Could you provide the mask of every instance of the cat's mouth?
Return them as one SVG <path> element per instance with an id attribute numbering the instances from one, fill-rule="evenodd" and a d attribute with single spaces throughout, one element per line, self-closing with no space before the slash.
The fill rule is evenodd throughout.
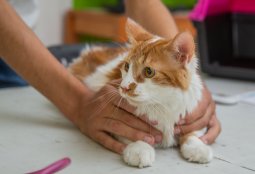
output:
<path id="1" fill-rule="evenodd" d="M 127 93 L 123 93 L 120 89 L 120 92 L 119 92 L 121 96 L 122 97 L 128 101 L 128 103 L 134 106 L 136 106 L 144 102 L 144 100 L 140 98 L 140 96 L 136 94 L 137 95 L 130 95 Z"/>

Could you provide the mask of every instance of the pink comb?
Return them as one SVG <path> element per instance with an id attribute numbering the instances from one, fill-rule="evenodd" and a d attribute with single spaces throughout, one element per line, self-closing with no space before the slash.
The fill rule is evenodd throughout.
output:
<path id="1" fill-rule="evenodd" d="M 26 174 L 52 174 L 57 172 L 63 169 L 68 166 L 71 162 L 72 161 L 68 158 L 64 158 L 62 159 L 57 161 L 44 168 L 37 171 L 31 172 Z"/>

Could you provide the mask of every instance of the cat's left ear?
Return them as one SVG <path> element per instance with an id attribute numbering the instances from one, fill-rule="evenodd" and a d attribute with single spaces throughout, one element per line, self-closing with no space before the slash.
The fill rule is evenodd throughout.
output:
<path id="1" fill-rule="evenodd" d="M 195 51 L 195 45 L 193 37 L 189 32 L 184 32 L 177 34 L 171 43 L 168 47 L 168 49 L 173 55 L 177 61 L 183 65 L 185 65 L 190 62 L 190 61 L 192 58 Z"/>
<path id="2" fill-rule="evenodd" d="M 153 35 L 146 30 L 141 26 L 133 20 L 129 18 L 128 18 L 126 22 L 126 33 L 129 40 L 129 42 L 134 43 L 136 43 L 140 41 L 145 41 L 150 39 L 153 38 Z"/>

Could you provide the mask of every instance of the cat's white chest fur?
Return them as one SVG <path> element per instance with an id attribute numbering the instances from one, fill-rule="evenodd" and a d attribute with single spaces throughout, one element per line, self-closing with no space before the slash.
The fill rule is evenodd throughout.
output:
<path id="1" fill-rule="evenodd" d="M 175 124 L 179 121 L 180 117 L 184 117 L 187 113 L 191 113 L 196 106 L 197 106 L 198 102 L 201 98 L 202 94 L 202 84 L 200 79 L 197 74 L 193 74 L 191 78 L 191 84 L 187 91 L 183 91 L 180 89 L 171 87 L 159 88 L 154 93 L 158 96 L 154 103 L 149 104 L 145 104 L 141 103 L 142 104 L 134 105 L 137 107 L 136 114 L 139 115 L 146 115 L 149 120 L 157 121 L 159 123 L 155 127 L 163 133 L 163 140 L 161 144 L 156 146 L 165 148 L 170 147 L 177 145 L 176 140 L 174 136 L 174 128 Z"/>
<path id="2" fill-rule="evenodd" d="M 157 121 L 158 124 L 155 127 L 162 132 L 163 137 L 162 142 L 161 144 L 157 144 L 156 147 L 161 147 L 165 148 L 170 147 L 174 145 L 176 145 L 176 140 L 175 140 L 173 132 L 174 128 L 174 124 L 178 121 L 179 117 L 178 118 L 177 114 L 174 114 L 167 109 L 158 104 L 153 105 L 152 103 L 151 105 L 147 106 L 138 106 L 136 111 L 136 115 L 146 115 L 150 121 Z"/>

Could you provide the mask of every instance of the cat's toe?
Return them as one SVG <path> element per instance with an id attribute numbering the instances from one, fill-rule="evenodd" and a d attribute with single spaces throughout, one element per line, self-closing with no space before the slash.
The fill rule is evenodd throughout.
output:
<path id="1" fill-rule="evenodd" d="M 123 153 L 123 157 L 125 162 L 130 165 L 132 166 L 136 166 L 140 168 L 151 166 L 152 164 L 155 160 L 155 151 L 153 147 L 146 143 L 142 141 L 136 141 L 138 142 L 131 143 L 127 146 Z"/>
<path id="2" fill-rule="evenodd" d="M 181 146 L 181 152 L 184 158 L 191 162 L 203 163 L 207 163 L 211 161 L 213 157 L 213 153 L 211 147 L 210 147 L 202 142 L 200 139 L 194 136 L 193 137 L 189 137 L 187 141 Z"/>

